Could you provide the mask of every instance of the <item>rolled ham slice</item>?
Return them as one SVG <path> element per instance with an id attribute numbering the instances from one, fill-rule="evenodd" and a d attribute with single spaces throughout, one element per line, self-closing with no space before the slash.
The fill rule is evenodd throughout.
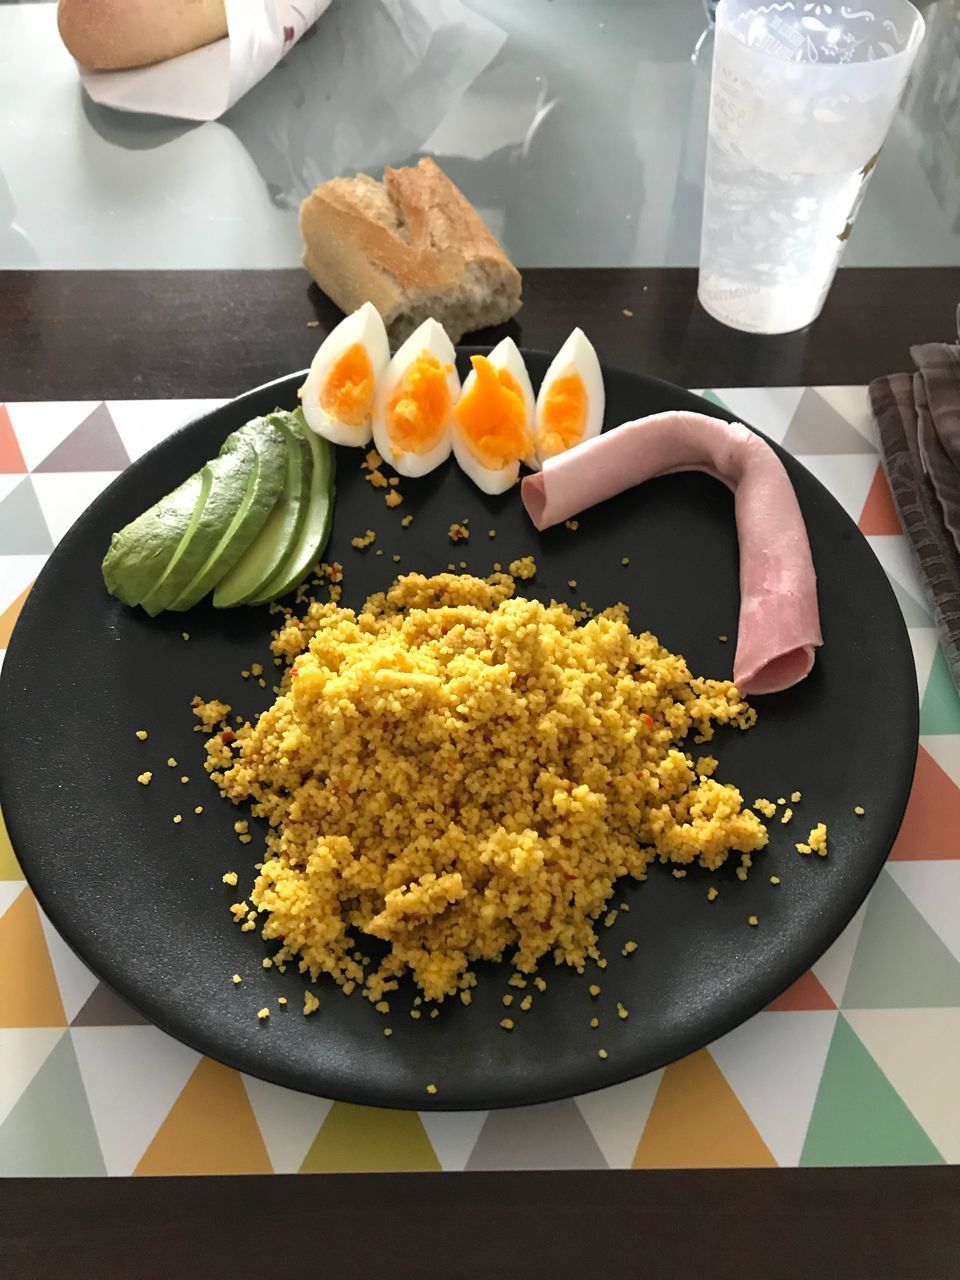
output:
<path id="1" fill-rule="evenodd" d="M 743 693 L 762 694 L 785 690 L 803 679 L 813 667 L 816 648 L 822 644 L 814 570 L 806 529 L 791 481 L 777 456 L 766 442 L 744 426 L 690 412 L 672 411 L 627 423 L 546 461 L 542 471 L 524 478 L 521 497 L 534 524 L 541 530 L 561 522 L 641 482 L 662 475 L 693 470 L 706 472 L 729 487 L 734 494 L 740 557 L 740 614 L 733 676 L 736 684 Z"/>

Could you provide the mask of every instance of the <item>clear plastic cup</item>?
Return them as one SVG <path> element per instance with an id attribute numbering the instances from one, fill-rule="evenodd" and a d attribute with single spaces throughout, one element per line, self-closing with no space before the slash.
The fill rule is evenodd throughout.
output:
<path id="1" fill-rule="evenodd" d="M 747 0 L 720 0 L 716 20 L 698 294 L 702 306 L 719 321 L 743 331 L 770 334 L 789 332 L 810 324 L 819 315 L 924 33 L 923 18 L 908 0 L 869 0 L 866 5 L 781 0 L 765 4 Z"/>

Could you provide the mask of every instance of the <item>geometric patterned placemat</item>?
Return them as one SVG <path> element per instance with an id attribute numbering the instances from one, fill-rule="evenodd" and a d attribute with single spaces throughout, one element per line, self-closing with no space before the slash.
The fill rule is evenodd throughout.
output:
<path id="1" fill-rule="evenodd" d="M 26 888 L 0 817 L 0 1175 L 103 1175 L 379 1170 L 929 1164 L 960 1161 L 960 706 L 880 467 L 865 387 L 719 389 L 705 393 L 782 443 L 820 478 L 858 522 L 893 584 L 908 626 L 921 696 L 921 747 L 914 791 L 896 847 L 868 901 L 835 944 L 792 989 L 744 1026 L 686 1059 L 641 1079 L 565 1102 L 492 1113 L 419 1114 L 331 1103 L 264 1083 L 205 1059 L 144 1022 L 109 992 L 65 946 Z M 21 604 L 52 548 L 83 509 L 125 466 L 214 400 L 0 404 L 0 661 Z"/>

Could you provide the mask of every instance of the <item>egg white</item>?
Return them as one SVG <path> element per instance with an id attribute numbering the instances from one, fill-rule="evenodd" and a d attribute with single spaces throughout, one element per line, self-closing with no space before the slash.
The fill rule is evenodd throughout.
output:
<path id="1" fill-rule="evenodd" d="M 518 481 L 521 458 L 500 468 L 488 468 L 479 461 L 454 420 L 452 440 L 454 455 L 462 470 L 483 492 L 491 495 L 502 494 Z M 528 372 L 521 354 L 514 341 L 509 337 L 504 339 L 490 351 L 488 358 L 494 369 L 502 369 L 510 374 L 519 387 L 524 407 L 526 429 L 532 440 L 535 411 L 535 400 Z M 476 372 L 471 370 L 463 385 L 461 395 L 466 396 L 476 380 Z"/>
<path id="2" fill-rule="evenodd" d="M 395 353 L 384 376 L 380 381 L 373 418 L 373 440 L 378 452 L 400 475 L 413 478 L 425 475 L 442 463 L 450 455 L 453 408 L 460 394 L 460 383 L 456 368 L 456 354 L 452 342 L 440 323 L 432 317 L 423 322 Z M 389 434 L 386 409 L 391 396 L 410 365 L 424 352 L 430 353 L 447 371 L 446 376 L 450 397 L 450 408 L 447 420 L 436 444 L 424 453 L 396 450 Z"/>
<path id="3" fill-rule="evenodd" d="M 573 374 L 578 375 L 583 383 L 587 399 L 586 420 L 578 444 L 598 435 L 602 428 L 605 405 L 605 392 L 601 368 L 595 349 L 580 328 L 575 328 L 568 337 L 549 366 L 537 395 L 535 429 L 537 456 L 532 465 L 539 468 L 545 460 L 540 444 L 542 431 L 542 413 L 553 383 L 560 378 Z"/>
<path id="4" fill-rule="evenodd" d="M 356 447 L 366 446 L 372 438 L 372 419 L 359 426 L 344 423 L 329 415 L 320 405 L 320 393 L 331 368 L 343 353 L 357 343 L 364 347 L 373 370 L 375 394 L 389 365 L 389 344 L 383 320 L 372 303 L 367 302 L 337 325 L 320 346 L 311 364 L 307 378 L 301 390 L 301 403 L 305 421 L 316 432 L 335 444 Z"/>

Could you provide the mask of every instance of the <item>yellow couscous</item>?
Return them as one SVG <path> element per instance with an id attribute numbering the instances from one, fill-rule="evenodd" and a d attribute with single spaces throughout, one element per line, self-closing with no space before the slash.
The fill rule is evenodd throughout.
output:
<path id="1" fill-rule="evenodd" d="M 333 602 L 311 604 L 302 619 L 289 614 L 273 640 L 273 652 L 288 663 L 276 701 L 255 721 L 208 739 L 206 768 L 224 795 L 269 822 L 266 855 L 248 898 L 259 913 L 263 939 L 281 943 L 275 963 L 295 962 L 313 978 L 323 973 L 379 1002 L 408 971 L 428 1000 L 438 1000 L 474 986 L 473 963 L 511 955 L 516 971 L 531 974 L 545 959 L 582 969 L 589 959 L 600 960 L 596 929 L 620 877 L 644 878 L 652 861 L 718 868 L 731 853 L 762 849 L 768 832 L 734 787 L 698 773 L 683 740 L 709 741 L 717 723 L 749 728 L 756 717 L 732 683 L 696 677 L 650 634 L 632 634 L 622 605 L 580 624 L 568 606 L 515 597 L 513 578 L 410 574 L 356 612 Z M 364 934 L 386 941 L 390 950 L 377 966 L 354 952 Z M 194 711 L 206 724 L 205 704 L 198 701 Z"/>

